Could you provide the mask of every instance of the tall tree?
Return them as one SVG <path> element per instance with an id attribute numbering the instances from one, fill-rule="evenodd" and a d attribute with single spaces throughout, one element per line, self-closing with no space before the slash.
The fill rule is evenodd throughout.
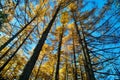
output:
<path id="1" fill-rule="evenodd" d="M 77 75 L 77 67 L 76 58 L 75 45 L 74 35 L 74 31 L 72 32 L 73 42 L 73 48 L 74 60 L 74 68 L 75 66 L 74 70 L 75 76 L 74 74 L 75 78 L 73 79 L 78 80 Z"/>
<path id="2" fill-rule="evenodd" d="M 0 66 L 1 68 L 0 79 L 6 79 L 11 80 L 15 79 L 26 80 L 30 79 L 31 80 L 35 79 L 39 80 L 53 80 L 51 79 L 60 80 L 88 80 L 103 79 L 108 80 L 112 78 L 119 79 L 119 68 L 120 56 L 119 51 L 120 45 L 119 35 L 120 26 L 119 28 L 120 21 L 119 23 L 120 18 L 119 13 L 120 12 L 119 5 L 119 1 L 109 0 L 101 0 L 102 3 L 99 6 L 99 1 L 94 0 L 90 1 L 86 0 L 31 0 L 20 1 L 22 0 L 0 0 L 0 11 L 2 12 L 0 15 L 0 21 L 3 22 L 0 28 L 0 48 L 1 46 L 0 53 Z M 37 27 L 32 32 L 30 36 L 29 34 L 35 26 Z M 3 21 L 5 13 L 7 15 Z M 41 58 L 45 55 L 44 59 Z M 65 35 L 62 35 L 62 31 L 63 33 Z M 63 30 L 63 26 L 65 26 L 64 28 Z M 64 13 L 64 18 L 63 16 Z"/>
<path id="3" fill-rule="evenodd" d="M 59 41 L 57 54 L 57 63 L 56 67 L 55 80 L 59 80 L 59 72 L 60 60 L 61 48 L 63 35 L 64 31 L 64 27 L 63 27 L 59 30 L 60 32 L 60 39 L 59 37 L 60 40 Z"/>
<path id="4" fill-rule="evenodd" d="M 47 28 L 46 29 L 43 33 L 42 36 L 34 50 L 33 54 L 28 62 L 25 67 L 23 71 L 22 75 L 21 75 L 19 80 L 28 80 L 33 68 L 34 68 L 34 66 L 37 60 L 41 50 L 44 43 L 51 28 L 53 23 L 54 23 L 56 17 L 59 11 L 61 6 L 59 5 L 58 4 L 58 8 L 57 8 L 55 13 L 53 17 L 49 23 Z"/>
<path id="5" fill-rule="evenodd" d="M 21 47 L 28 38 L 33 31 L 36 27 L 37 26 L 35 26 L 26 37 L 23 41 L 15 51 L 14 53 L 13 51 L 13 53 L 9 58 L 3 65 L 4 66 L 0 67 L 0 72 L 3 70 L 10 61 L 16 54 Z M 8 50 L 9 50 L 9 49 L 8 48 Z"/>

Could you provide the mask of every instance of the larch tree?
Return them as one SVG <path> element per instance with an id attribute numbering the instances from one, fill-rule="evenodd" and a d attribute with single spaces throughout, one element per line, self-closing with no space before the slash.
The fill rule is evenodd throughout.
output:
<path id="1" fill-rule="evenodd" d="M 96 0 L 88 1 L 90 0 L 1 0 L 0 3 L 0 80 L 15 80 L 13 79 L 20 80 L 58 80 L 102 80 L 119 79 L 120 71 L 119 72 L 120 48 L 119 32 L 120 28 L 119 26 L 120 24 L 120 8 L 119 4 L 120 4 L 119 0 L 101 0 L 101 3 Z"/>

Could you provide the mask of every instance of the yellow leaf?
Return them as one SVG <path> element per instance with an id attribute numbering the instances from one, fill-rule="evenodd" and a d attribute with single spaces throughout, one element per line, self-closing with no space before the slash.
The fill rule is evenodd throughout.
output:
<path id="1" fill-rule="evenodd" d="M 69 16 L 68 12 L 63 12 L 61 16 L 61 23 L 63 23 L 64 24 L 69 22 Z"/>
<path id="2" fill-rule="evenodd" d="M 71 11 L 76 11 L 77 9 L 77 5 L 74 3 L 72 3 L 68 6 Z"/>

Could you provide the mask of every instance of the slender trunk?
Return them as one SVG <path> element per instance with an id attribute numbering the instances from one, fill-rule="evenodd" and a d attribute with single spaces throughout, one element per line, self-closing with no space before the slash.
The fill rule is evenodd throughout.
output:
<path id="1" fill-rule="evenodd" d="M 6 52 L 1 56 L 0 55 L 0 60 L 8 54 L 8 53 L 18 41 L 19 39 L 23 36 L 21 35 L 18 39 L 18 40 L 16 40 Z"/>
<path id="2" fill-rule="evenodd" d="M 80 70 L 80 74 L 81 80 L 84 80 L 82 68 L 82 64 L 81 66 L 80 62 L 79 60 Z"/>
<path id="3" fill-rule="evenodd" d="M 45 56 L 46 55 L 43 56 L 38 69 L 37 73 L 34 80 L 38 80 L 37 79 L 40 72 L 40 70 L 43 60 Z"/>
<path id="4" fill-rule="evenodd" d="M 91 65 L 89 65 L 90 63 L 88 59 L 88 53 L 86 53 L 86 50 L 84 46 L 84 42 L 82 42 L 81 35 L 80 35 L 78 27 L 77 22 L 75 19 L 74 17 L 74 19 L 75 27 L 78 35 L 79 37 L 79 41 L 83 55 L 85 56 L 83 56 L 85 59 L 84 63 L 85 71 L 87 76 L 87 80 L 95 80 L 95 79 L 94 75 L 91 75 L 92 72 L 89 71 L 91 71 L 89 66 Z M 90 57 L 89 58 L 90 60 Z"/>
<path id="5" fill-rule="evenodd" d="M 74 80 L 74 63 L 73 65 L 74 62 L 72 58 L 73 58 L 73 54 L 71 54 L 71 58 L 70 56 L 71 60 L 71 64 L 72 70 L 72 80 Z"/>
<path id="6" fill-rule="evenodd" d="M 65 75 L 65 80 L 68 80 L 68 69 L 67 58 L 66 60 L 66 64 L 65 68 L 66 66 L 66 71 L 64 77 Z"/>
<path id="7" fill-rule="evenodd" d="M 7 72 L 11 67 L 12 66 L 8 66 L 7 69 L 3 70 L 0 74 L 1 75 L 4 77 Z M 14 63 L 13 61 L 10 65 L 14 64 Z"/>
<path id="8" fill-rule="evenodd" d="M 44 45 L 44 43 L 51 28 L 53 23 L 54 23 L 55 20 L 60 9 L 60 5 L 59 5 L 52 19 L 49 23 L 47 28 L 46 29 L 43 33 L 41 38 L 38 42 L 38 43 L 33 52 L 33 54 L 28 62 L 25 67 L 22 74 L 19 79 L 20 80 L 28 80 L 31 73 L 37 60 L 43 45 Z"/>
<path id="9" fill-rule="evenodd" d="M 74 68 L 75 66 L 74 73 L 75 73 L 74 76 L 75 74 L 74 78 L 75 80 L 79 80 L 77 78 L 77 68 L 76 61 L 76 57 L 75 52 L 76 54 L 75 50 L 75 46 L 74 37 L 74 32 L 72 32 L 73 42 L 73 47 L 74 59 Z"/>
<path id="10" fill-rule="evenodd" d="M 4 66 L 0 67 L 0 72 L 3 70 L 10 61 L 16 54 L 21 47 L 28 38 L 35 28 L 36 27 L 36 25 L 26 37 L 16 50 L 9 58 L 3 65 Z"/>
<path id="11" fill-rule="evenodd" d="M 95 78 L 92 66 L 90 57 L 89 52 L 85 38 L 84 32 L 82 27 L 82 31 L 83 41 L 85 48 L 86 54 L 88 61 L 89 73 L 90 77 L 91 75 L 91 80 L 95 80 Z"/>
<path id="12" fill-rule="evenodd" d="M 87 67 L 87 62 L 86 64 L 87 60 L 85 53 L 84 47 L 82 41 L 81 36 L 79 32 L 78 26 L 76 22 L 75 18 L 73 18 L 74 20 L 75 27 L 79 40 L 79 42 L 81 50 L 82 53 L 85 61 L 82 63 L 84 63 L 86 75 L 88 76 L 88 80 L 90 79 L 89 77 L 89 73 L 88 75 L 89 71 Z"/>
<path id="13" fill-rule="evenodd" d="M 62 33 L 60 33 L 60 40 L 58 46 L 58 51 L 57 54 L 58 52 L 57 59 L 58 57 L 57 61 L 56 70 L 55 76 L 55 80 L 59 80 L 59 70 L 60 60 L 60 56 L 61 52 L 60 54 L 61 50 L 62 41 L 64 30 L 64 26 L 63 24 Z"/>
<path id="14" fill-rule="evenodd" d="M 18 71 L 16 74 L 15 70 L 16 70 L 18 66 L 17 64 L 14 68 L 12 73 L 11 74 L 13 75 L 11 79 L 12 80 L 16 79 L 17 77 L 17 75 Z"/>
<path id="15" fill-rule="evenodd" d="M 90 56 L 89 56 L 89 52 L 88 52 L 87 47 L 86 47 L 87 45 L 85 44 L 85 39 L 83 38 L 83 40 L 81 39 L 81 36 L 79 32 L 78 25 L 77 25 L 77 22 L 76 19 L 74 18 L 75 28 L 76 28 L 77 33 L 79 37 L 79 43 L 80 43 L 81 49 L 84 56 L 83 56 L 85 58 L 84 60 L 86 61 L 84 61 L 85 71 L 86 71 L 86 75 L 87 75 L 87 80 L 95 80 L 95 76 L 94 76 L 94 73 L 92 72 L 92 65 L 91 65 Z M 83 37 L 84 37 L 84 36 Z"/>
<path id="16" fill-rule="evenodd" d="M 54 76 L 55 70 L 55 66 L 53 66 L 52 76 L 52 80 L 54 80 Z"/>
<path id="17" fill-rule="evenodd" d="M 66 65 L 66 80 L 68 80 L 68 65 Z"/>
<path id="18" fill-rule="evenodd" d="M 26 28 L 34 19 L 35 21 L 36 16 L 29 22 L 20 30 L 14 35 L 6 42 L 1 46 L 0 47 L 0 51 L 2 51 L 2 49 L 3 49 L 13 40 Z"/>

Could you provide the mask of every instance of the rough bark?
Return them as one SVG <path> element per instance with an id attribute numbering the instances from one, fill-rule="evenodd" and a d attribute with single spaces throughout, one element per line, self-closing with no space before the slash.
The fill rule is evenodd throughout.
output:
<path id="1" fill-rule="evenodd" d="M 62 32 L 61 34 L 60 32 L 60 38 L 58 46 L 58 51 L 57 54 L 58 52 L 57 59 L 58 57 L 57 61 L 56 70 L 55 76 L 55 80 L 59 80 L 59 68 L 60 62 L 60 58 L 61 52 L 60 54 L 61 50 L 62 40 L 64 31 L 64 27 L 63 25 Z"/>
<path id="2" fill-rule="evenodd" d="M 25 29 L 28 25 L 32 23 L 33 20 L 35 20 L 36 16 L 29 22 L 20 30 L 14 35 L 6 42 L 1 46 L 0 47 L 0 51 L 1 51 L 13 40 Z"/>
<path id="3" fill-rule="evenodd" d="M 74 73 L 74 79 L 77 80 L 78 80 L 77 77 L 77 70 L 76 59 L 76 55 L 74 54 L 76 54 L 75 50 L 75 46 L 74 37 L 74 32 L 72 32 L 73 40 L 73 48 L 74 60 L 74 68 L 75 66 L 74 71 L 75 75 Z"/>
<path id="4" fill-rule="evenodd" d="M 37 72 L 34 80 L 37 80 L 40 70 L 43 60 L 45 56 L 46 55 L 44 55 L 41 60 L 40 64 L 38 68 L 38 71 Z"/>
<path id="5" fill-rule="evenodd" d="M 87 76 L 87 80 L 95 80 L 94 72 L 93 72 L 91 63 L 89 53 L 86 46 L 87 46 L 84 39 L 85 38 L 81 39 L 81 35 L 80 35 L 77 23 L 76 19 L 73 17 L 76 31 L 78 35 L 80 45 L 81 49 L 84 59 L 84 63 L 85 71 Z M 83 35 L 82 34 L 82 36 L 83 36 Z"/>
<path id="6" fill-rule="evenodd" d="M 10 61 L 16 54 L 20 48 L 21 48 L 24 43 L 28 38 L 35 28 L 35 26 L 31 31 L 26 37 L 23 41 L 15 51 L 9 58 L 2 66 L 1 68 L 0 66 L 0 72 L 3 70 Z"/>
<path id="7" fill-rule="evenodd" d="M 13 47 L 18 41 L 20 37 L 21 39 L 22 35 L 21 35 L 18 39 L 18 40 L 16 40 L 6 52 L 1 56 L 0 55 L 0 60 L 6 56 Z"/>
<path id="8" fill-rule="evenodd" d="M 33 54 L 28 62 L 25 67 L 22 74 L 19 79 L 20 80 L 28 80 L 31 73 L 37 60 L 43 45 L 44 45 L 44 43 L 50 30 L 52 26 L 52 24 L 53 24 L 60 9 L 60 7 L 59 5 L 53 17 L 49 23 L 47 28 L 46 29 L 43 33 L 41 38 L 38 42 L 38 43 L 35 48 L 33 52 Z"/>

